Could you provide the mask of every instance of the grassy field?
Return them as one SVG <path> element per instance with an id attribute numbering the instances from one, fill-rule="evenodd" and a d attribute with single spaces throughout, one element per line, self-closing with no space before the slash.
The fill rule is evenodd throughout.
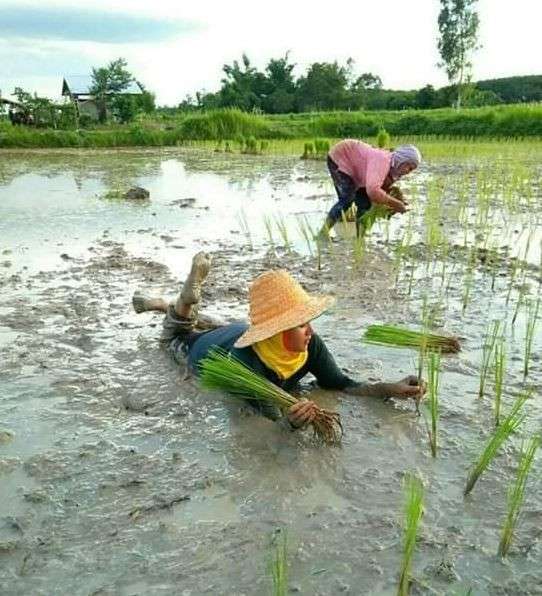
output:
<path id="1" fill-rule="evenodd" d="M 291 140 L 354 138 L 369 138 L 375 136 L 383 126 L 394 139 L 415 137 L 449 139 L 509 139 L 542 137 L 542 105 L 530 104 L 456 110 L 448 109 L 371 112 L 337 112 L 273 115 L 247 114 L 234 109 L 195 113 L 180 113 L 175 116 L 157 116 L 144 119 L 129 125 L 113 125 L 86 130 L 54 130 L 12 126 L 6 121 L 0 121 L 0 148 L 109 147 L 140 146 L 177 146 L 189 141 L 202 140 L 221 141 L 231 149 L 247 145 L 255 152 L 255 142 L 263 140 Z"/>

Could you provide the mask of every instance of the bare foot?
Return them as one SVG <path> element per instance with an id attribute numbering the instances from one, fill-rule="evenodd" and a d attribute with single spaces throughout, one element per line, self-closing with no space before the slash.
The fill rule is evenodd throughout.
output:
<path id="1" fill-rule="evenodd" d="M 168 303 L 162 298 L 149 298 L 142 295 L 137 292 L 132 296 L 132 304 L 134 309 L 136 313 L 140 313 L 150 311 L 156 311 L 166 313 L 168 308 Z"/>

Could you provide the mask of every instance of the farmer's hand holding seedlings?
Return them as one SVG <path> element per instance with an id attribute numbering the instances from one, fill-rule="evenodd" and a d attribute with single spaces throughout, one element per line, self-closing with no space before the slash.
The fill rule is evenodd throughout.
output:
<path id="1" fill-rule="evenodd" d="M 301 428 L 311 423 L 315 419 L 317 408 L 316 402 L 309 400 L 301 400 L 290 407 L 287 413 L 287 417 L 291 425 L 296 428 Z"/>

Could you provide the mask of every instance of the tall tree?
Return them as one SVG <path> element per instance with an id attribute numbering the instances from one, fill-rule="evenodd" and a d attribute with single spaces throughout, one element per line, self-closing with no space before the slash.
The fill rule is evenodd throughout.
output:
<path id="1" fill-rule="evenodd" d="M 464 81 L 469 79 L 469 69 L 471 68 L 470 55 L 477 47 L 477 35 L 479 23 L 479 17 L 475 10 L 476 0 L 441 0 L 441 10 L 438 17 L 438 24 L 440 35 L 438 42 L 438 48 L 442 61 L 438 65 L 445 69 L 450 83 L 457 84 L 457 107 L 461 108 L 461 100 L 462 88 Z"/>
<path id="2" fill-rule="evenodd" d="M 223 71 L 226 76 L 222 81 L 222 86 L 220 91 L 221 101 L 221 105 L 225 107 L 236 107 L 248 111 L 261 107 L 261 97 L 266 94 L 267 86 L 266 76 L 253 67 L 247 55 L 243 53 L 242 58 L 242 65 L 236 59 L 231 66 L 227 64 L 223 66 Z"/>
<path id="3" fill-rule="evenodd" d="M 271 113 L 286 113 L 290 112 L 294 109 L 296 84 L 292 72 L 296 65 L 289 62 L 289 52 L 282 58 L 270 60 L 266 67 L 266 76 L 268 84 L 268 92 L 263 101 L 263 107 L 266 112 Z"/>
<path id="4" fill-rule="evenodd" d="M 340 66 L 336 61 L 332 63 L 315 63 L 311 64 L 305 77 L 301 77 L 298 81 L 298 88 L 297 92 L 298 100 L 298 106 L 301 111 L 313 110 L 340 109 L 345 107 L 348 99 L 348 95 L 347 86 L 349 82 L 349 67 Z"/>
<path id="5" fill-rule="evenodd" d="M 127 89 L 131 82 L 135 80 L 133 76 L 127 69 L 127 61 L 123 57 L 110 62 L 106 67 L 92 68 L 92 82 L 90 92 L 96 98 L 98 105 L 100 122 L 104 122 L 107 118 L 107 114 L 108 104 L 110 100 L 114 100 L 115 96 Z"/>

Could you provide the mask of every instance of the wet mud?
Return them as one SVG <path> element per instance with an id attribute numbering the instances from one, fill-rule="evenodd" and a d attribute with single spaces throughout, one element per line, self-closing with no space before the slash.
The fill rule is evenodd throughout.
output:
<path id="1" fill-rule="evenodd" d="M 291 249 L 271 247 L 255 234 L 249 243 L 238 224 L 236 212 L 244 208 L 250 217 L 269 205 L 285 214 L 307 214 L 317 223 L 332 200 L 322 165 L 280 158 L 246 161 L 195 153 L 143 151 L 111 154 L 106 163 L 99 153 L 51 155 L 51 161 L 16 154 L 3 163 L 3 188 L 11 229 L 6 224 L 0 276 L 0 592 L 7 595 L 266 594 L 272 589 L 267 568 L 274 532 L 288 529 L 289 590 L 301 594 L 395 594 L 402 551 L 403 476 L 406 471 L 417 470 L 426 488 L 425 510 L 413 567 L 413 594 L 522 594 L 537 594 L 542 582 L 540 532 L 542 500 L 536 491 L 529 493 L 511 557 L 504 563 L 495 556 L 506 503 L 506 487 L 516 468 L 519 440 L 510 442 L 467 500 L 461 495 L 469 465 L 493 427 L 490 401 L 476 398 L 482 316 L 491 299 L 490 278 L 477 279 L 474 303 L 465 318 L 452 306 L 442 320 L 445 329 L 461 336 L 464 349 L 459 355 L 446 358 L 443 363 L 440 450 L 437 460 L 431 458 L 423 419 L 415 416 L 413 404 L 362 399 L 316 389 L 309 379 L 304 387 L 321 405 L 340 411 L 345 431 L 342 449 L 316 445 L 308 433 L 287 433 L 226 396 L 202 392 L 184 368 L 175 364 L 159 341 L 161 314 L 134 314 L 130 301 L 134 290 L 175 298 L 193 253 L 202 248 L 213 254 L 213 264 L 203 295 L 201 310 L 230 320 L 247 317 L 247 284 L 260 272 L 277 266 L 290 270 L 308 291 L 335 294 L 336 305 L 314 323 L 340 364 L 350 375 L 366 380 L 396 380 L 415 371 L 415 354 L 361 344 L 364 326 L 382 321 L 420 325 L 421 286 L 432 282 L 419 277 L 409 296 L 396 282 L 393 253 L 383 233 L 376 230 L 360 264 L 352 257 L 350 244 L 344 239 L 325 247 L 320 262 L 295 240 Z M 151 188 L 151 204 L 134 206 L 99 198 L 125 168 L 127 184 Z M 50 200 L 47 221 L 32 221 L 35 175 Z M 539 388 L 541 364 L 533 355 L 533 386 Z M 520 373 L 510 371 L 510 385 L 521 386 Z M 451 285 L 449 301 L 459 300 L 460 290 Z M 532 426 L 540 419 L 540 406 L 535 406 Z M 535 285 L 537 270 L 528 280 Z"/>

